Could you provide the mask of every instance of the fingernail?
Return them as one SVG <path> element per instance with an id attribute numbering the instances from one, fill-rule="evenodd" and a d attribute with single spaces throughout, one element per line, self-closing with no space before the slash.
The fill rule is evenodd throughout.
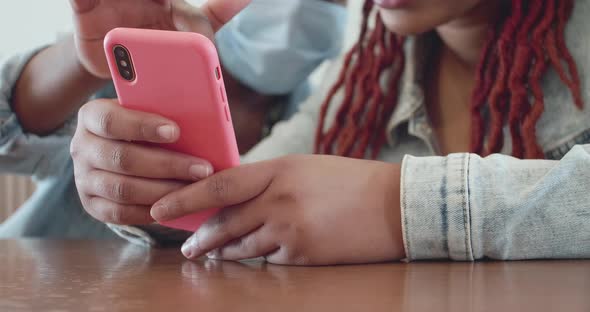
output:
<path id="1" fill-rule="evenodd" d="M 157 133 L 160 137 L 161 138 L 167 141 L 171 141 L 175 140 L 177 135 L 176 131 L 176 127 L 169 125 L 166 125 L 158 127 L 157 132 Z"/>
<path id="2" fill-rule="evenodd" d="M 189 173 L 193 178 L 198 179 L 204 179 L 208 177 L 212 174 L 212 170 L 213 171 L 211 167 L 207 165 L 192 165 L 189 169 Z"/>
<path id="3" fill-rule="evenodd" d="M 165 217 L 164 212 L 166 208 L 165 205 L 159 202 L 157 202 L 157 203 L 153 205 L 150 211 L 150 214 L 153 219 L 157 221 L 166 221 L 162 219 Z"/>
<path id="4" fill-rule="evenodd" d="M 184 243 L 181 249 L 181 251 L 186 258 L 190 259 L 195 256 L 196 252 L 195 251 L 198 247 L 198 243 L 197 236 L 193 235 Z"/>
<path id="5" fill-rule="evenodd" d="M 181 249 L 181 250 L 183 254 L 186 258 L 191 259 L 193 255 L 193 253 L 191 249 L 188 245 L 184 244 Z"/>

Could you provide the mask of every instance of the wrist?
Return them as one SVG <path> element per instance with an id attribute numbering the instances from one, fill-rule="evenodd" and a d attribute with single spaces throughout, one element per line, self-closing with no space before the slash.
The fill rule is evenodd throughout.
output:
<path id="1" fill-rule="evenodd" d="M 392 253 L 395 260 L 403 259 L 406 257 L 405 253 L 402 222 L 401 201 L 401 165 L 397 163 L 382 163 L 383 168 L 382 170 L 385 183 L 381 183 L 382 189 L 380 194 L 384 194 L 384 201 L 388 210 L 387 211 L 387 215 L 390 227 L 390 231 L 394 241 Z"/>

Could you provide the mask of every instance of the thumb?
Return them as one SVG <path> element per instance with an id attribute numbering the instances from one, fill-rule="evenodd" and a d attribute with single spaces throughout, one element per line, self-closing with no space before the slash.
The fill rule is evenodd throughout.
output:
<path id="1" fill-rule="evenodd" d="M 216 32 L 227 23 L 236 15 L 244 9 L 250 4 L 252 0 L 209 0 L 204 4 L 202 5 L 201 9 L 206 16 L 210 21 L 214 31 Z"/>

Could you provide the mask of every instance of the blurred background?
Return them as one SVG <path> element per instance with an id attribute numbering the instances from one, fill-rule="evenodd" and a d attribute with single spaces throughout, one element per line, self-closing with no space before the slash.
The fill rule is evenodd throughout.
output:
<path id="1" fill-rule="evenodd" d="M 71 24 L 70 11 L 70 6 L 67 0 L 20 0 L 18 1 L 11 1 L 10 4 L 6 2 L 1 5 L 0 14 L 0 50 L 0 56 L 5 56 L 27 48 L 50 42 L 55 38 L 55 34 L 59 31 L 67 31 Z"/>
<path id="2" fill-rule="evenodd" d="M 20 0 L 16 1 L 3 1 L 0 5 L 0 57 L 9 55 L 18 51 L 40 45 L 50 43 L 55 40 L 56 34 L 60 32 L 68 32 L 72 26 L 69 0 Z M 188 2 L 198 5 L 205 0 L 188 0 Z"/>
<path id="3" fill-rule="evenodd" d="M 51 42 L 58 31 L 67 31 L 71 26 L 70 9 L 68 0 L 19 0 L 17 1 L 6 1 L 0 5 L 0 43 L 0 56 L 5 56 L 27 48 Z"/>

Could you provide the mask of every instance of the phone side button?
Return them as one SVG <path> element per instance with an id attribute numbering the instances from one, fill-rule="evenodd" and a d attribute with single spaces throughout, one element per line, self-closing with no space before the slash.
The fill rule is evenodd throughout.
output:
<path id="1" fill-rule="evenodd" d="M 227 105 L 225 105 L 224 108 L 226 119 L 229 123 L 231 120 L 231 115 L 229 111 L 229 109 Z"/>
<path id="2" fill-rule="evenodd" d="M 220 93 L 222 102 L 224 102 L 225 104 L 226 100 L 225 94 L 226 94 L 224 89 L 223 86 L 220 86 Z"/>

